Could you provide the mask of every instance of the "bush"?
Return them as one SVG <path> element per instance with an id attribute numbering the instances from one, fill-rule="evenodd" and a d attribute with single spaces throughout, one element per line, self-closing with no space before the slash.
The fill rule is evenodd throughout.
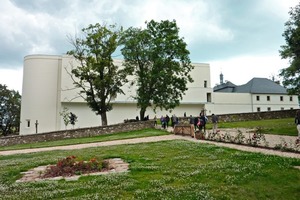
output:
<path id="1" fill-rule="evenodd" d="M 55 177 L 60 176 L 70 176 L 83 174 L 97 172 L 105 170 L 109 168 L 109 164 L 108 161 L 99 161 L 95 158 L 93 158 L 88 161 L 83 161 L 78 159 L 74 156 L 68 156 L 68 157 L 58 160 L 57 164 L 52 166 L 48 167 L 44 175 L 43 174 L 43 178 Z"/>

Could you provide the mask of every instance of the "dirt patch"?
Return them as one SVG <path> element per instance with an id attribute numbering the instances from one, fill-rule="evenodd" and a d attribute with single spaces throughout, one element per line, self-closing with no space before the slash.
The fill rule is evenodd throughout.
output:
<path id="1" fill-rule="evenodd" d="M 22 172 L 23 176 L 22 178 L 16 181 L 17 182 L 30 182 L 34 181 L 53 180 L 59 180 L 64 179 L 67 181 L 74 181 L 78 180 L 81 176 L 102 175 L 112 173 L 116 173 L 127 172 L 129 169 L 129 164 L 123 161 L 123 160 L 119 158 L 115 158 L 113 159 L 108 159 L 110 170 L 103 172 L 99 172 L 84 174 L 71 176 L 65 177 L 61 176 L 49 178 L 42 178 L 43 173 L 45 173 L 46 169 L 51 166 L 49 165 L 45 166 L 41 166 L 28 170 L 30 171 Z"/>
<path id="2" fill-rule="evenodd" d="M 300 170 L 300 166 L 295 166 L 293 167 Z"/>

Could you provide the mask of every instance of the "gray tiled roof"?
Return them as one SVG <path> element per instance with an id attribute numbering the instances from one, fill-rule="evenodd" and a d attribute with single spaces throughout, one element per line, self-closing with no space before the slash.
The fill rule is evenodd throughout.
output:
<path id="1" fill-rule="evenodd" d="M 226 92 L 243 93 L 262 94 L 287 94 L 287 89 L 282 86 L 278 84 L 273 81 L 266 78 L 254 78 L 244 85 L 236 86 L 230 92 L 224 84 L 214 87 L 214 92 Z"/>
<path id="2" fill-rule="evenodd" d="M 234 90 L 237 86 L 229 81 L 227 81 L 227 82 L 220 85 L 218 85 L 213 88 L 214 92 L 234 92 Z"/>

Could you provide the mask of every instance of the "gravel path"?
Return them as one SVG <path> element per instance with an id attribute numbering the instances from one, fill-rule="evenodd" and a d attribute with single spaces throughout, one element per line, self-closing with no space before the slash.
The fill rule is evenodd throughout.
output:
<path id="1" fill-rule="evenodd" d="M 65 146 L 60 146 L 39 148 L 16 150 L 0 151 L 0 156 L 10 155 L 17 154 L 22 154 L 38 152 L 58 150 L 69 150 L 86 148 L 117 145 L 127 144 L 148 143 L 153 142 L 173 140 L 185 140 L 193 142 L 211 144 L 224 147 L 236 149 L 243 151 L 261 153 L 271 155 L 276 155 L 285 157 L 289 157 L 296 158 L 300 159 L 300 153 L 286 152 L 264 148 L 254 147 L 242 145 L 227 143 L 216 142 L 205 140 L 197 140 L 188 136 L 183 136 L 170 134 L 170 135 L 147 137 L 130 139 L 101 142 L 82 144 L 71 145 Z M 287 142 L 291 141 L 295 141 L 296 137 L 286 136 L 269 135 L 265 135 L 266 139 L 269 143 L 269 147 L 273 147 L 275 144 L 279 144 L 282 139 L 283 139 Z M 230 130 L 230 135 L 231 134 L 235 134 L 235 130 Z M 229 130 L 221 130 L 221 132 L 228 132 Z"/>

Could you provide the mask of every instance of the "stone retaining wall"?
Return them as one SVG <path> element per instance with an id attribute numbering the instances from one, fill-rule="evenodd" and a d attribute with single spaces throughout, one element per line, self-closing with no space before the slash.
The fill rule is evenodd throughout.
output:
<path id="1" fill-rule="evenodd" d="M 154 128 L 154 121 L 141 121 L 139 122 L 134 122 L 118 124 L 107 126 L 92 127 L 88 128 L 73 129 L 51 132 L 34 134 L 28 135 L 8 136 L 4 137 L 0 137 L 0 146 L 6 146 L 20 144 L 33 143 L 47 141 L 51 141 L 65 139 L 73 138 L 90 137 L 107 134 L 121 132 L 140 130 L 147 128 Z"/>
<path id="2" fill-rule="evenodd" d="M 142 121 L 126 123 L 112 125 L 77 129 L 71 129 L 59 131 L 44 133 L 34 134 L 28 135 L 12 136 L 0 137 L 0 146 L 6 146 L 18 144 L 34 143 L 38 142 L 58 140 L 72 138 L 89 137 L 106 134 L 121 132 L 137 130 L 141 130 L 147 128 L 153 128 L 154 124 L 152 120 L 148 121 Z M 259 112 L 249 113 L 229 114 L 219 115 L 219 122 L 225 122 L 246 121 L 253 120 L 270 119 L 291 118 L 295 117 L 296 110 L 284 110 L 280 111 Z M 180 124 L 185 123 L 189 123 L 189 117 L 180 117 L 179 120 Z M 211 122 L 211 116 L 208 116 L 209 122 Z"/>
<path id="3" fill-rule="evenodd" d="M 226 114 L 218 115 L 219 121 L 220 122 L 230 122 L 247 121 L 258 120 L 267 119 L 271 119 L 290 118 L 294 118 L 297 110 L 279 110 L 281 111 L 276 111 L 258 112 L 244 113 L 230 114 Z M 189 121 L 189 117 L 184 117 L 186 118 L 180 118 L 180 123 L 186 123 Z M 209 121 L 210 123 L 211 121 L 211 116 L 207 116 Z"/>

